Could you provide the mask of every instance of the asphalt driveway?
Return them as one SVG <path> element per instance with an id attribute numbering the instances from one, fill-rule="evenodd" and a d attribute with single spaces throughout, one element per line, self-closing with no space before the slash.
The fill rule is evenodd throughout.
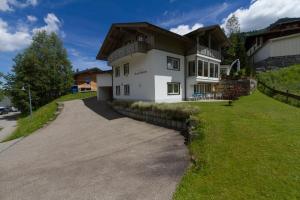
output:
<path id="1" fill-rule="evenodd" d="M 66 102 L 63 111 L 54 122 L 14 145 L 0 154 L 0 200 L 10 199 L 19 200 L 65 200 L 70 199 L 77 200 L 133 200 L 137 199 L 142 200 L 160 200 L 171 199 L 173 193 L 188 164 L 188 153 L 182 136 L 176 131 L 159 127 L 142 122 L 123 117 L 115 113 L 103 103 L 97 104 L 94 98 L 84 102 L 79 100 Z"/>

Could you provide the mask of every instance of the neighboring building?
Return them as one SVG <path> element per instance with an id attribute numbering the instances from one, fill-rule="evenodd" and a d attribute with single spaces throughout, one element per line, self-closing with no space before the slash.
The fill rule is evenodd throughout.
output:
<path id="1" fill-rule="evenodd" d="M 103 72 L 103 71 L 97 68 L 90 68 L 92 69 L 88 69 L 81 71 L 79 71 L 75 72 L 73 78 L 74 76 L 75 85 L 77 85 L 80 92 L 83 91 L 97 91 L 97 74 L 99 74 Z"/>
<path id="2" fill-rule="evenodd" d="M 107 70 L 109 71 L 104 71 L 99 74 L 97 74 L 97 85 L 98 87 L 97 92 L 97 97 L 98 101 L 103 101 L 112 100 L 113 93 L 112 88 L 112 70 Z"/>
<path id="3" fill-rule="evenodd" d="M 221 48 L 229 45 L 229 41 L 224 33 L 218 25 L 201 28 L 182 36 L 146 22 L 140 22 L 136 23 L 121 23 L 112 25 L 97 56 L 98 60 L 106 60 L 113 70 L 112 82 L 114 99 L 139 100 L 161 102 L 176 102 L 189 99 L 193 97 L 195 93 L 209 94 L 214 92 L 220 79 Z"/>
<path id="4" fill-rule="evenodd" d="M 249 56 L 250 62 L 255 68 L 260 68 L 264 69 L 282 67 L 300 63 L 300 18 L 284 18 L 279 20 L 265 29 L 254 32 L 246 33 L 246 45 L 247 55 Z"/>

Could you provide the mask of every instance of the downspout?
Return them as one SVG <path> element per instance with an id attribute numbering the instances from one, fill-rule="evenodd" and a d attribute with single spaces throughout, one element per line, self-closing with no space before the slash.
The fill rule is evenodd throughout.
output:
<path id="1" fill-rule="evenodd" d="M 187 101 L 187 58 L 185 55 L 184 64 L 184 86 L 185 90 L 184 93 L 184 100 Z"/>
<path id="2" fill-rule="evenodd" d="M 112 75 L 111 73 L 112 79 L 112 100 L 114 100 L 114 89 L 113 80 L 114 74 L 113 65 L 112 67 Z"/>

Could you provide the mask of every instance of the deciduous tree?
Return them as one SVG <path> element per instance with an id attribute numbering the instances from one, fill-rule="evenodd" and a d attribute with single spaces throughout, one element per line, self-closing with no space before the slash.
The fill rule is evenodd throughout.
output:
<path id="1" fill-rule="evenodd" d="M 12 73 L 6 76 L 6 86 L 12 98 L 14 105 L 23 111 L 28 112 L 29 105 L 28 100 L 28 90 L 30 86 L 32 97 L 32 102 L 33 108 L 37 108 L 66 93 L 73 83 L 72 74 L 72 67 L 67 55 L 67 53 L 60 38 L 54 33 L 48 34 L 44 31 L 42 31 L 33 36 L 32 43 L 29 47 L 19 54 L 13 59 L 14 63 L 12 70 Z M 20 90 L 23 86 L 27 91 Z"/>

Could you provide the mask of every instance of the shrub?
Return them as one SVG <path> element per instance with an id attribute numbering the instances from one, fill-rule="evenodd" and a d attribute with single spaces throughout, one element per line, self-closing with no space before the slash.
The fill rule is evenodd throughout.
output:
<path id="1" fill-rule="evenodd" d="M 191 115 L 197 114 L 199 111 L 199 109 L 187 104 L 157 103 L 144 102 L 138 101 L 139 102 L 130 101 L 123 101 L 117 100 L 112 103 L 112 107 L 117 107 L 125 109 L 127 108 L 143 112 L 144 111 L 150 111 L 167 119 L 183 121 L 188 119 Z"/>

